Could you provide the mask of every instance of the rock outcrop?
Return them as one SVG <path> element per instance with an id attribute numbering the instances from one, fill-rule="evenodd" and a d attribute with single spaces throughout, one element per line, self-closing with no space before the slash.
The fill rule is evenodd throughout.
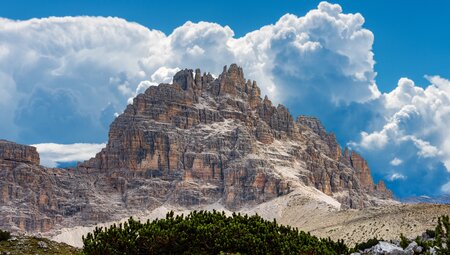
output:
<path id="1" fill-rule="evenodd" d="M 35 147 L 24 145 L 19 144 L 4 140 L 0 140 L 0 159 L 4 160 L 8 160 L 14 162 L 18 162 L 29 163 L 35 165 L 39 165 L 40 161 L 39 155 Z"/>
<path id="2" fill-rule="evenodd" d="M 38 166 L 39 158 L 33 149 L 23 149 L 19 152 L 5 152 L 0 148 L 0 175 L 1 205 L 8 209 L 1 212 L 2 219 L 0 225 L 27 231 L 45 231 L 52 227 L 71 226 L 118 219 L 166 204 L 173 204 L 187 207 L 205 204 L 219 203 L 232 210 L 261 203 L 289 193 L 307 185 L 315 188 L 341 202 L 343 208 L 360 208 L 377 205 L 380 199 L 391 199 L 391 194 L 382 183 L 374 184 L 366 161 L 355 152 L 342 151 L 333 133 L 328 133 L 318 120 L 312 117 L 300 116 L 296 121 L 283 105 L 274 106 L 267 96 L 263 100 L 256 82 L 245 79 L 243 69 L 233 64 L 216 78 L 199 70 L 181 70 L 174 76 L 173 83 L 150 87 L 142 94 L 138 95 L 119 117 L 111 124 L 107 146 L 93 158 L 79 164 L 75 169 L 51 169 Z M 4 161 L 17 161 L 16 165 L 4 165 Z"/>
<path id="3" fill-rule="evenodd" d="M 326 132 L 320 121 L 311 117 L 301 116 L 295 122 L 287 108 L 281 105 L 274 107 L 267 96 L 261 100 L 260 91 L 255 81 L 246 80 L 242 69 L 233 63 L 230 68 L 224 67 L 223 73 L 216 79 L 207 74 L 186 69 L 179 72 L 174 76 L 173 84 L 163 84 L 149 88 L 144 94 L 139 95 L 111 125 L 108 145 L 96 157 L 79 166 L 89 169 L 126 169 L 178 183 L 180 189 L 192 182 L 206 186 L 198 192 L 207 193 L 215 199 L 221 199 L 228 206 L 233 208 L 248 203 L 259 203 L 287 193 L 299 182 L 313 186 L 331 196 L 335 196 L 346 206 L 354 208 L 364 207 L 372 204 L 366 195 L 387 198 L 392 196 L 382 183 L 374 185 L 367 162 L 356 152 L 342 151 L 334 135 Z M 185 201 L 185 197 L 179 197 L 173 201 Z M 201 198 L 188 198 L 194 202 Z M 188 192 L 178 192 L 183 196 Z"/>

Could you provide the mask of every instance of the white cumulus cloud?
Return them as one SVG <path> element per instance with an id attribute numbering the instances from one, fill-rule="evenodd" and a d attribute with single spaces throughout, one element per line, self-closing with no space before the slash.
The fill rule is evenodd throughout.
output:
<path id="1" fill-rule="evenodd" d="M 60 163 L 64 162 L 83 161 L 95 156 L 101 149 L 105 147 L 106 143 L 100 144 L 79 143 L 71 144 L 65 144 L 45 143 L 40 144 L 33 144 L 32 146 L 36 147 L 38 152 L 40 156 L 41 165 L 49 167 L 56 167 Z"/>
<path id="2" fill-rule="evenodd" d="M 134 93 L 136 87 L 143 78 L 152 75 L 143 70 L 141 61 L 150 51 L 161 52 L 161 43 L 167 39 L 162 32 L 148 29 L 140 25 L 117 18 L 87 17 L 53 17 L 20 21 L 0 19 L 0 99 L 1 134 L 6 138 L 26 143 L 52 141 L 57 142 L 100 141 L 105 139 L 109 122 L 103 122 L 103 110 L 109 105 L 121 110 L 126 103 L 126 99 Z M 154 58 L 151 62 L 155 69 L 162 64 Z"/>
<path id="3" fill-rule="evenodd" d="M 450 134 L 448 130 L 450 123 L 450 80 L 437 76 L 426 76 L 429 83 L 427 86 L 417 86 L 412 80 L 405 78 L 400 79 L 396 88 L 374 100 L 377 107 L 371 109 L 373 115 L 381 117 L 369 120 L 368 128 L 360 132 L 360 139 L 349 144 L 358 150 L 362 150 L 364 155 L 368 155 L 370 162 L 377 167 L 376 171 L 390 181 L 402 179 L 402 176 L 408 176 L 408 183 L 416 188 L 400 187 L 406 194 L 413 195 L 416 190 L 421 189 L 420 193 L 436 195 L 446 191 L 448 186 L 445 182 L 450 175 Z M 396 173 L 389 173 L 390 166 L 396 166 Z M 402 158 L 401 161 L 392 158 L 388 159 L 391 154 Z"/>
<path id="4" fill-rule="evenodd" d="M 340 6 L 324 2 L 301 18 L 287 13 L 274 24 L 270 24 L 238 38 L 234 36 L 232 28 L 209 22 L 187 22 L 169 34 L 147 28 L 136 23 L 113 17 L 54 17 L 19 21 L 0 18 L 0 116 L 4 124 L 0 126 L 0 131 L 5 138 L 26 143 L 54 142 L 65 143 L 82 141 L 100 142 L 106 139 L 108 126 L 114 114 L 125 108 L 129 98 L 160 82 L 170 82 L 172 75 L 181 68 L 199 68 L 217 75 L 221 72 L 224 65 L 236 62 L 244 68 L 247 77 L 258 81 L 264 94 L 268 94 L 277 102 L 292 100 L 300 102 L 305 109 L 315 110 L 308 102 L 314 97 L 330 104 L 350 103 L 354 101 L 361 102 L 380 96 L 374 81 L 375 74 L 372 49 L 373 35 L 369 30 L 363 28 L 364 18 L 359 14 L 345 14 Z"/>
<path id="5" fill-rule="evenodd" d="M 403 162 L 402 160 L 396 157 L 390 161 L 390 164 L 393 166 L 398 166 L 402 164 Z"/>
<path id="6" fill-rule="evenodd" d="M 406 178 L 407 177 L 402 174 L 398 173 L 393 173 L 387 178 L 391 181 L 400 180 L 405 180 Z"/>
<path id="7" fill-rule="evenodd" d="M 441 187 L 442 192 L 446 194 L 450 194 L 450 182 L 449 182 L 445 184 Z"/>
<path id="8" fill-rule="evenodd" d="M 450 81 L 438 76 L 427 76 L 428 81 L 432 83 L 425 88 L 416 86 L 412 80 L 405 78 L 400 79 L 397 86 L 393 91 L 384 94 L 378 100 L 382 101 L 382 108 L 376 109 L 378 113 L 384 116 L 384 122 L 381 129 L 370 132 L 363 131 L 358 145 L 363 148 L 369 150 L 376 150 L 383 149 L 387 146 L 410 143 L 416 147 L 417 151 L 416 156 L 424 158 L 435 158 L 443 162 L 446 166 L 448 171 L 450 171 L 450 146 L 447 145 L 450 140 L 450 134 L 447 130 L 450 123 Z"/>

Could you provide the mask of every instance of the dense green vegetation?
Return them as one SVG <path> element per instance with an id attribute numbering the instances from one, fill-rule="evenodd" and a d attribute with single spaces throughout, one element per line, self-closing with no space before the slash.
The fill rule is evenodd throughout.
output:
<path id="1" fill-rule="evenodd" d="M 434 247 L 436 250 L 436 254 L 441 254 L 446 255 L 450 254 L 450 223 L 448 214 L 438 218 L 438 223 L 434 231 L 432 230 L 427 230 L 426 232 L 428 236 L 433 239 L 423 241 L 421 237 L 417 237 L 415 241 L 421 246 L 425 248 L 425 250 L 429 250 L 429 248 Z"/>
<path id="2" fill-rule="evenodd" d="M 408 244 L 410 243 L 408 239 L 402 234 L 400 234 L 400 247 L 404 248 L 403 249 L 407 248 Z"/>
<path id="3" fill-rule="evenodd" d="M 11 236 L 10 232 L 6 231 L 0 230 L 0 241 L 5 241 L 9 240 Z"/>
<path id="4" fill-rule="evenodd" d="M 436 244 L 438 253 L 446 254 L 450 254 L 450 225 L 449 216 L 447 215 L 443 216 L 438 219 L 438 225 L 436 226 L 435 233 Z"/>
<path id="5" fill-rule="evenodd" d="M 232 253 L 257 254 L 348 254 L 348 249 L 342 240 L 337 242 L 327 239 L 321 239 L 292 227 L 279 225 L 274 221 L 267 221 L 256 215 L 252 216 L 234 214 L 230 217 L 218 212 L 194 211 L 186 216 L 180 215 L 175 217 L 173 211 L 167 214 L 166 218 L 142 223 L 131 218 L 126 223 L 112 226 L 108 228 L 96 228 L 93 233 L 89 233 L 83 240 L 84 245 L 83 252 L 87 254 L 209 254 Z"/>
<path id="6" fill-rule="evenodd" d="M 376 238 L 371 238 L 373 239 L 370 239 L 365 242 L 360 243 L 356 244 L 354 248 L 350 251 L 353 252 L 363 251 L 376 245 L 383 240 L 380 240 Z"/>
<path id="7" fill-rule="evenodd" d="M 165 219 L 154 220 L 141 223 L 130 218 L 127 223 L 112 226 L 108 228 L 96 228 L 94 232 L 83 238 L 84 245 L 83 254 L 219 254 L 349 254 L 349 252 L 363 251 L 376 245 L 381 241 L 375 238 L 355 245 L 353 249 L 349 250 L 342 240 L 335 242 L 329 239 L 321 239 L 292 227 L 279 225 L 275 222 L 267 221 L 256 215 L 252 216 L 234 214 L 230 217 L 218 212 L 194 211 L 186 216 L 180 215 L 175 217 L 173 212 L 168 213 Z M 423 247 L 424 254 L 428 254 L 431 248 L 435 250 L 437 254 L 450 254 L 450 225 L 449 216 L 440 216 L 435 229 L 426 231 L 428 238 L 418 236 L 415 240 L 419 246 Z M 413 241 L 400 234 L 400 247 L 405 248 Z"/>

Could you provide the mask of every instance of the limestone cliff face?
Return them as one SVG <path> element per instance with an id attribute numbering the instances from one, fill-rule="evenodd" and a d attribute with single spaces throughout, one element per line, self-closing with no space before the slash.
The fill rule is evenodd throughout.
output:
<path id="1" fill-rule="evenodd" d="M 361 208 L 377 204 L 377 201 L 373 201 L 371 197 L 386 199 L 392 198 L 392 192 L 387 189 L 382 179 L 376 185 L 373 181 L 368 163 L 357 152 L 351 151 L 346 147 L 343 153 L 333 133 L 327 133 L 319 120 L 313 117 L 301 116 L 296 120 L 301 133 L 307 136 L 308 144 L 307 153 L 303 159 L 307 164 L 312 176 L 309 181 L 313 183 L 315 187 L 327 194 L 336 198 L 345 205 L 351 208 Z"/>
<path id="2" fill-rule="evenodd" d="M 111 124 L 107 146 L 93 158 L 72 169 L 51 169 L 39 166 L 39 157 L 34 148 L 15 144 L 4 141 L 0 142 L 0 184 L 1 198 L 0 227 L 24 231 L 46 231 L 52 228 L 66 227 L 115 220 L 166 204 L 192 206 L 219 203 L 232 210 L 261 203 L 309 185 L 342 202 L 342 208 L 360 208 L 377 205 L 380 200 L 391 198 L 391 194 L 382 183 L 374 184 L 366 161 L 355 152 L 341 149 L 333 133 L 328 133 L 318 120 L 312 117 L 300 116 L 295 120 L 283 105 L 274 106 L 267 96 L 263 99 L 255 81 L 245 80 L 243 69 L 233 64 L 215 79 L 212 75 L 186 69 L 176 73 L 172 84 L 162 84 L 148 88 L 143 94 L 138 95 L 119 117 Z"/>
<path id="3" fill-rule="evenodd" d="M 5 160 L 9 160 L 13 162 L 19 162 L 28 163 L 36 165 L 39 165 L 40 161 L 39 155 L 35 147 L 30 146 L 22 145 L 4 140 L 0 140 L 0 159 Z"/>
<path id="4" fill-rule="evenodd" d="M 155 180 L 142 175 L 131 173 L 127 170 L 121 171 L 113 170 L 106 172 L 96 170 L 48 168 L 34 164 L 37 160 L 29 160 L 31 151 L 36 159 L 36 149 L 28 146 L 19 145 L 3 140 L 0 144 L 0 151 L 6 151 L 14 147 L 14 154 L 10 152 L 1 154 L 0 163 L 0 228 L 16 232 L 45 232 L 58 228 L 92 224 L 104 221 L 111 220 L 134 214 L 160 206 L 166 200 L 167 190 L 171 189 L 174 184 L 163 180 Z M 14 155 L 18 158 L 9 156 Z M 5 159 L 4 155 L 8 155 Z"/>
<path id="5" fill-rule="evenodd" d="M 287 193 L 289 189 L 289 183 L 273 173 L 271 164 L 258 156 L 258 139 L 269 144 L 275 139 L 293 134 L 294 123 L 287 109 L 281 106 L 274 108 L 268 99 L 261 101 L 260 91 L 255 82 L 245 80 L 242 69 L 236 65 L 231 65 L 229 69 L 225 68 L 217 80 L 207 74 L 201 75 L 199 69 L 194 76 L 192 70 L 183 70 L 175 75 L 173 84 L 163 84 L 149 88 L 145 93 L 136 97 L 131 105 L 111 124 L 108 145 L 94 158 L 80 165 L 81 168 L 109 170 L 116 169 L 126 169 L 144 174 L 153 178 L 167 180 L 177 185 L 175 189 L 166 192 L 174 192 L 170 199 L 174 202 L 188 205 L 206 199 L 200 194 L 207 193 L 214 200 L 220 200 L 231 208 L 236 208 L 248 203 L 259 203 Z M 193 192 L 192 182 L 200 186 Z"/>
<path id="6" fill-rule="evenodd" d="M 369 206 L 375 203 L 368 196 L 388 198 L 392 196 L 382 184 L 374 185 L 367 162 L 355 152 L 342 152 L 334 134 L 328 133 L 318 120 L 311 117 L 301 116 L 295 121 L 286 107 L 279 105 L 275 107 L 267 96 L 262 100 L 260 90 L 255 81 L 246 80 L 242 69 L 235 64 L 225 68 L 216 80 L 209 74 L 201 74 L 200 70 L 183 70 L 174 75 L 173 84 L 163 84 L 149 88 L 144 94 L 139 95 L 111 125 L 107 147 L 94 158 L 80 165 L 85 168 L 102 169 L 106 171 L 113 169 L 127 169 L 178 183 L 174 193 L 184 197 L 172 196 L 174 202 L 187 201 L 198 201 L 199 197 L 186 198 L 185 194 L 192 194 L 191 182 L 203 185 L 199 193 L 205 192 L 232 208 L 236 208 L 244 204 L 262 202 L 287 193 L 300 183 L 313 186 L 330 196 L 334 196 L 347 207 L 357 208 Z"/>

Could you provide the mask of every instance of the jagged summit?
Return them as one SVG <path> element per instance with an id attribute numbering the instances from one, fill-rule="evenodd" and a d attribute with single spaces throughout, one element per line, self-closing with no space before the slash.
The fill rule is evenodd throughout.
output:
<path id="1" fill-rule="evenodd" d="M 16 231 L 44 232 L 49 230 L 116 220 L 162 208 L 174 207 L 187 209 L 213 206 L 233 211 L 256 208 L 270 217 L 278 217 L 292 203 L 309 208 L 320 208 L 331 211 L 347 208 L 359 208 L 391 203 L 391 193 L 382 183 L 374 184 L 366 161 L 358 154 L 347 149 L 343 152 L 333 133 L 328 133 L 317 118 L 301 116 L 295 120 L 284 105 L 274 106 L 268 97 L 261 98 L 261 92 L 255 81 L 246 80 L 242 69 L 233 63 L 216 78 L 199 70 L 184 69 L 175 74 L 172 84 L 162 84 L 150 87 L 136 98 L 110 126 L 109 140 L 105 148 L 93 158 L 81 163 L 75 169 L 56 169 L 39 166 L 39 156 L 34 148 L 0 140 L 0 227 Z"/>
<path id="2" fill-rule="evenodd" d="M 180 197 L 175 201 L 189 201 L 206 199 L 203 203 L 221 199 L 227 206 L 238 207 L 250 202 L 259 203 L 287 193 L 301 184 L 312 186 L 340 201 L 346 207 L 359 208 L 375 204 L 377 200 L 371 197 L 390 198 L 391 194 L 382 183 L 374 185 L 367 162 L 358 154 L 347 150 L 343 153 L 334 134 L 327 132 L 318 119 L 311 117 L 301 116 L 295 121 L 287 108 L 282 105 L 274 106 L 267 96 L 262 100 L 260 90 L 255 81 L 246 80 L 242 68 L 233 63 L 228 69 L 225 65 L 222 73 L 215 79 L 209 74 L 201 74 L 201 70 L 184 69 L 175 74 L 172 84 L 163 84 L 148 88 L 144 93 L 137 96 L 124 112 L 111 125 L 107 147 L 94 158 L 80 165 L 80 167 L 110 170 L 115 169 L 127 169 L 140 172 L 148 172 L 153 176 L 158 176 L 183 185 L 192 182 L 206 184 L 208 188 L 201 188 L 197 192 L 211 194 L 208 198 L 194 196 Z M 189 187 L 179 194 L 185 196 L 193 190 Z"/>

